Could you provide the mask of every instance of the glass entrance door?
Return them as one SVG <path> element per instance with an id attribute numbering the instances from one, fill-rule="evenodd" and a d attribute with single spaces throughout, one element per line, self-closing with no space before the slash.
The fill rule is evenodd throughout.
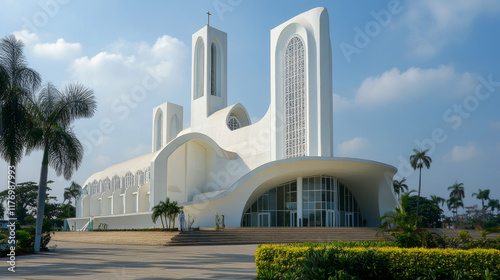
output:
<path id="1" fill-rule="evenodd" d="M 327 217 L 326 226 L 329 227 L 335 227 L 335 211 L 333 210 L 327 210 Z"/>
<path id="2" fill-rule="evenodd" d="M 346 222 L 346 226 L 349 227 L 353 227 L 353 217 L 354 219 L 353 213 L 347 213 L 345 214 Z"/>
<path id="3" fill-rule="evenodd" d="M 291 211 L 290 214 L 290 227 L 297 227 L 297 211 Z"/>
<path id="4" fill-rule="evenodd" d="M 269 227 L 270 225 L 270 214 L 268 213 L 259 213 L 258 216 L 258 226 L 261 227 Z"/>

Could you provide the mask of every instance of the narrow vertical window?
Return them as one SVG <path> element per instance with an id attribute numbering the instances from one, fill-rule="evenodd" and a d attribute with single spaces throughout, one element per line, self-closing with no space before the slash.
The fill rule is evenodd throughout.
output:
<path id="1" fill-rule="evenodd" d="M 214 44 L 212 42 L 211 49 L 211 94 L 212 96 L 216 96 L 217 95 L 216 88 L 217 84 L 216 83 L 217 75 L 216 70 L 217 64 L 216 66 L 217 57 L 216 52 L 216 48 Z"/>
<path id="2" fill-rule="evenodd" d="M 284 59 L 284 93 L 283 97 L 284 111 L 284 158 L 290 158 L 297 157 L 306 155 L 306 124 L 305 120 L 306 114 L 305 85 L 305 54 L 303 41 L 297 36 L 293 36 L 286 45 Z"/>
<path id="3" fill-rule="evenodd" d="M 203 96 L 204 86 L 204 44 L 202 39 L 200 38 L 198 41 L 196 45 L 194 62 L 194 97 L 192 98 L 196 99 Z"/>

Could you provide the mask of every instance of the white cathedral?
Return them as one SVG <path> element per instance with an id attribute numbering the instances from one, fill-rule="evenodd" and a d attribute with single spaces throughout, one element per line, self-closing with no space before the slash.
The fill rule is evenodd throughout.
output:
<path id="1" fill-rule="evenodd" d="M 93 175 L 85 182 L 80 199 L 77 204 L 77 218 L 68 219 L 69 225 L 78 230 L 95 228 L 104 223 L 110 228 L 144 228 L 161 226 L 152 222 L 150 209 L 167 198 L 183 206 L 185 213 L 195 218 L 194 226 L 214 227 L 215 213 L 224 215 L 226 227 L 347 227 L 378 226 L 380 216 L 395 206 L 396 202 L 391 190 L 393 177 L 397 170 L 390 165 L 362 159 L 333 157 L 332 50 L 331 46 L 328 11 L 324 8 L 315 8 L 291 19 L 271 30 L 271 95 L 269 109 L 262 119 L 252 124 L 246 108 L 240 103 L 227 106 L 227 34 L 208 25 L 192 35 L 192 60 L 191 127 L 183 129 L 183 106 L 167 102 L 153 109 L 152 152 L 110 167 Z"/>

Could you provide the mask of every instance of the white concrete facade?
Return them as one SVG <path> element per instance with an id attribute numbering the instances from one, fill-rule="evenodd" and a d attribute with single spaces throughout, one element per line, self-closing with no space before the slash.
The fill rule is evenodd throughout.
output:
<path id="1" fill-rule="evenodd" d="M 333 157 L 332 64 L 328 11 L 324 8 L 316 8 L 297 16 L 271 30 L 271 101 L 268 111 L 262 119 L 253 124 L 244 106 L 238 103 L 227 107 L 227 34 L 210 26 L 205 26 L 192 36 L 192 52 L 191 127 L 183 129 L 183 107 L 168 102 L 153 109 L 152 153 L 110 167 L 91 176 L 84 184 L 83 195 L 77 204 L 77 218 L 67 221 L 79 229 L 91 221 L 94 228 L 105 222 L 109 228 L 138 228 L 159 226 L 151 222 L 151 208 L 168 197 L 183 206 L 186 213 L 196 218 L 194 226 L 213 227 L 215 211 L 225 216 L 225 225 L 230 227 L 251 226 L 361 226 L 363 219 L 369 227 L 378 225 L 380 216 L 396 204 L 391 191 L 393 177 L 397 170 L 392 166 L 367 160 L 340 158 Z"/>

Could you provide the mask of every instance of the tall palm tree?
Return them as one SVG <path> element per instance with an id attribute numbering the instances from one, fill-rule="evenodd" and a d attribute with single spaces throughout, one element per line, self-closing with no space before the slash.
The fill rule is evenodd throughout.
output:
<path id="1" fill-rule="evenodd" d="M 476 198 L 481 200 L 482 204 L 482 210 L 486 209 L 485 208 L 484 200 L 489 200 L 490 191 L 489 189 L 481 190 L 480 188 L 478 193 L 474 193 L 473 192 L 472 197 L 476 196 Z"/>
<path id="2" fill-rule="evenodd" d="M 429 169 L 432 162 L 432 159 L 428 156 L 426 154 L 429 150 L 430 149 L 422 150 L 413 149 L 414 154 L 410 156 L 410 163 L 412 167 L 414 170 L 419 169 L 419 185 L 417 201 L 417 209 L 416 214 L 418 217 L 419 211 L 419 203 L 421 191 L 421 173 L 422 169 L 424 166 L 428 169 Z"/>
<path id="3" fill-rule="evenodd" d="M 9 164 L 15 170 L 17 163 L 21 160 L 25 146 L 26 127 L 28 122 L 26 103 L 41 84 L 41 79 L 39 74 L 34 70 L 28 67 L 23 51 L 24 45 L 21 41 L 16 39 L 14 35 L 10 35 L 0 40 L 0 154 Z M 9 185 L 15 186 L 16 183 L 15 176 L 9 176 Z"/>
<path id="4" fill-rule="evenodd" d="M 436 195 L 431 195 L 430 197 L 432 202 L 437 206 L 439 207 L 439 204 L 441 204 L 441 206 L 444 206 L 444 204 L 446 201 L 447 200 L 443 198 Z"/>
<path id="5" fill-rule="evenodd" d="M 448 190 L 452 192 L 450 192 L 450 197 L 455 197 L 460 200 L 461 200 L 466 197 L 465 196 L 464 190 L 463 183 L 459 183 L 456 181 L 453 185 L 448 187 Z"/>
<path id="6" fill-rule="evenodd" d="M 408 191 L 408 185 L 405 184 L 406 178 L 402 178 L 401 180 L 393 180 L 393 189 L 396 194 L 397 194 L 398 197 L 398 201 L 399 203 L 401 199 L 401 195 L 404 194 L 405 191 Z"/>
<path id="7" fill-rule="evenodd" d="M 83 146 L 77 138 L 72 129 L 72 124 L 76 119 L 83 118 L 88 118 L 94 115 L 97 108 L 97 104 L 92 90 L 76 83 L 67 86 L 62 93 L 49 83 L 42 89 L 37 98 L 30 106 L 31 122 L 28 130 L 27 143 L 27 153 L 37 150 L 43 150 L 43 154 L 38 195 L 35 243 L 34 250 L 39 253 L 45 203 L 45 196 L 47 185 L 47 177 L 49 164 L 56 172 L 57 176 L 63 175 L 65 179 L 69 180 L 74 172 L 79 166 L 83 157 L 84 151 Z"/>
<path id="8" fill-rule="evenodd" d="M 77 183 L 74 181 L 73 180 L 70 186 L 70 187 L 64 189 L 64 195 L 63 193 L 64 201 L 66 201 L 67 200 L 69 205 L 71 205 L 71 199 L 74 199 L 75 203 L 75 207 L 76 206 L 77 200 L 80 196 L 81 190 L 81 186 Z M 69 215 L 69 206 L 68 208 L 68 217 Z"/>

